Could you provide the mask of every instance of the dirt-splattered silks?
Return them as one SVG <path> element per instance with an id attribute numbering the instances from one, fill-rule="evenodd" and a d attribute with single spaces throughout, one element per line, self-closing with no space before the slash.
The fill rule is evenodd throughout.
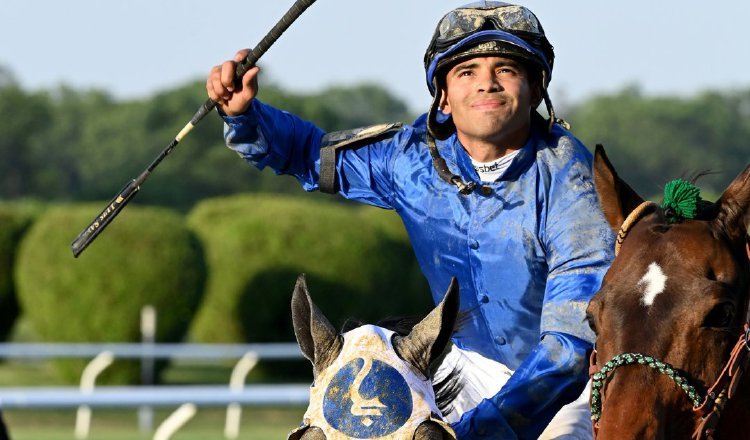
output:
<path id="1" fill-rule="evenodd" d="M 581 394 L 587 380 L 587 355 L 595 336 L 585 323 L 585 306 L 597 290 L 613 256 L 614 235 L 600 210 L 591 172 L 591 155 L 578 139 L 557 123 L 550 132 L 543 121 L 532 119 L 531 135 L 500 179 L 483 183 L 456 135 L 435 143 L 450 172 L 477 186 L 470 194 L 462 194 L 439 176 L 433 165 L 426 139 L 426 114 L 388 138 L 353 150 L 342 150 L 336 157 L 337 186 L 340 196 L 398 212 L 437 304 L 454 275 L 460 284 L 461 325 L 452 336 L 453 344 L 503 364 L 515 372 L 498 394 L 465 415 L 461 424 L 486 431 L 466 438 L 537 438 L 555 414 L 569 400 Z M 276 173 L 294 175 L 307 191 L 318 189 L 319 151 L 325 132 L 311 123 L 255 100 L 247 114 L 225 118 L 227 145 L 257 167 L 271 167 Z"/>

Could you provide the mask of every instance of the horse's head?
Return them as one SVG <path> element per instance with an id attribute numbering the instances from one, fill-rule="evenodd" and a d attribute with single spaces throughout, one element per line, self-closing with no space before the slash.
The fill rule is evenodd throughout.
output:
<path id="1" fill-rule="evenodd" d="M 456 439 L 452 429 L 441 420 L 436 405 L 429 373 L 431 362 L 442 354 L 452 335 L 459 307 L 458 285 L 454 279 L 443 300 L 404 337 L 374 325 L 365 325 L 342 334 L 338 333 L 310 298 L 304 276 L 298 278 L 292 301 L 292 318 L 296 337 L 303 353 L 313 364 L 314 377 L 309 406 L 304 417 L 303 425 L 290 434 L 289 440 L 333 440 L 355 438 L 434 440 Z"/>
<path id="2" fill-rule="evenodd" d="M 750 217 L 750 166 L 731 183 L 716 204 L 702 202 L 694 219 L 681 219 L 668 209 L 646 202 L 620 179 L 601 148 L 597 147 L 594 167 L 595 181 L 604 213 L 615 231 L 619 231 L 617 255 L 588 309 L 588 318 L 597 335 L 596 360 L 592 405 L 593 418 L 599 417 L 598 430 L 602 439 L 665 439 L 690 438 L 702 422 L 701 417 L 716 407 L 726 406 L 720 420 L 715 413 L 709 423 L 748 427 L 748 380 L 734 382 L 741 387 L 728 402 L 726 394 L 717 402 L 710 396 L 701 411 L 696 411 L 729 362 L 731 353 L 742 358 L 737 368 L 747 367 L 747 346 L 739 341 L 748 318 L 747 308 L 750 285 L 747 234 Z M 726 376 L 713 391 L 717 394 L 734 379 Z"/>

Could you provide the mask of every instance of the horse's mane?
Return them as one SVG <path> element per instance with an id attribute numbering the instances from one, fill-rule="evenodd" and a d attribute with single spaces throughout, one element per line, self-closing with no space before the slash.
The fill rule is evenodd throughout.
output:
<path id="1" fill-rule="evenodd" d="M 443 416 L 447 416 L 452 410 L 451 404 L 462 390 L 464 385 L 461 375 L 461 370 L 460 366 L 455 366 L 449 374 L 444 378 L 438 381 L 434 381 L 434 374 L 452 345 L 452 341 L 446 347 L 441 355 L 431 363 L 429 373 L 436 400 L 436 404 Z M 415 325 L 422 320 L 425 316 L 411 315 L 413 316 L 395 317 L 389 317 L 379 321 L 375 325 L 392 331 L 401 336 L 405 336 L 409 334 Z M 350 318 L 342 326 L 342 333 L 349 331 L 366 324 L 365 322 L 356 319 Z"/>

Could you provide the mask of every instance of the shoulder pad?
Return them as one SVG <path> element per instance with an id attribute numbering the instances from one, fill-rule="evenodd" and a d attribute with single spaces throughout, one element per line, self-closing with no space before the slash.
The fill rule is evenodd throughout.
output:
<path id="1" fill-rule="evenodd" d="M 335 193 L 335 173 L 336 151 L 342 149 L 350 149 L 357 148 L 371 144 L 390 137 L 401 130 L 403 123 L 388 123 L 354 129 L 327 133 L 323 138 L 321 143 L 320 158 L 320 164 L 319 187 L 322 192 L 329 193 Z"/>
<path id="2" fill-rule="evenodd" d="M 388 123 L 364 127 L 327 133 L 323 138 L 321 148 L 336 147 L 340 144 L 356 144 L 354 148 L 378 141 L 383 139 L 389 135 L 395 134 L 402 127 L 403 123 Z"/>

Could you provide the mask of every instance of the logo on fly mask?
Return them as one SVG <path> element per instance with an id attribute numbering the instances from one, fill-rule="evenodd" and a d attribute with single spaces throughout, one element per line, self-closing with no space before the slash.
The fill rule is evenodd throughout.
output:
<path id="1" fill-rule="evenodd" d="M 325 392 L 323 402 L 323 415 L 330 426 L 349 436 L 362 439 L 382 437 L 398 430 L 411 416 L 413 405 L 410 388 L 401 374 L 394 368 L 379 360 L 358 358 L 349 362 L 336 373 Z"/>

